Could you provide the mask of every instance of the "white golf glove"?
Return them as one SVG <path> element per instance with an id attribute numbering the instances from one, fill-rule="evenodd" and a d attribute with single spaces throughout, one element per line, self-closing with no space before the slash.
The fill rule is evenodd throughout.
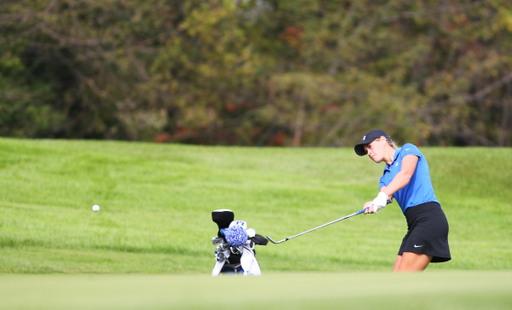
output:
<path id="1" fill-rule="evenodd" d="M 379 192 L 379 193 L 372 203 L 374 206 L 374 212 L 372 213 L 375 213 L 386 206 L 387 204 L 388 199 L 388 195 L 387 194 L 383 192 Z"/>

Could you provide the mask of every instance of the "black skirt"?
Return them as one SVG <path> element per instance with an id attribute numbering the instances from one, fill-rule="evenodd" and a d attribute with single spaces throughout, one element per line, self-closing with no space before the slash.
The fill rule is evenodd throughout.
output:
<path id="1" fill-rule="evenodd" d="M 404 252 L 410 252 L 418 254 L 424 254 L 432 256 L 431 263 L 444 262 L 451 260 L 448 238 L 449 226 L 445 215 L 440 205 L 436 202 L 430 202 L 408 208 L 405 213 L 408 226 L 408 231 L 403 240 L 398 255 L 403 255 Z"/>

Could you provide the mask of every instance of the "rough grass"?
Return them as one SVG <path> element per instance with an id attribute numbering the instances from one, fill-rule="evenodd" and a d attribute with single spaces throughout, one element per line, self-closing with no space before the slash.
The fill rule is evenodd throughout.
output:
<path id="1" fill-rule="evenodd" d="M 237 219 L 245 220 L 260 234 L 280 239 L 328 222 L 361 209 L 363 204 L 374 197 L 383 166 L 372 163 L 369 159 L 356 156 L 351 148 L 331 149 L 306 149 L 210 147 L 117 142 L 0 139 L 0 274 L 80 273 L 105 274 L 209 274 L 213 265 L 213 247 L 210 240 L 216 233 L 216 226 L 211 220 L 211 211 L 222 208 L 233 209 Z M 512 150 L 503 148 L 421 148 L 428 160 L 435 189 L 450 223 L 450 239 L 453 261 L 442 264 L 432 264 L 426 271 L 447 270 L 512 270 L 512 209 L 509 204 L 512 199 Z M 275 272 L 324 272 L 391 271 L 401 239 L 406 231 L 406 223 L 397 205 L 393 203 L 377 215 L 358 216 L 278 245 L 271 244 L 258 250 L 258 258 L 264 274 Z M 99 204 L 102 211 L 92 212 L 92 204 Z"/>

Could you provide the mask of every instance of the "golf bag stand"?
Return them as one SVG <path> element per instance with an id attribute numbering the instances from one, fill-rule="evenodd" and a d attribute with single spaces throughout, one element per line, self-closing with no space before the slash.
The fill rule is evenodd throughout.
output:
<path id="1" fill-rule="evenodd" d="M 222 273 L 229 274 L 227 273 L 236 274 L 241 273 L 244 275 L 261 275 L 261 270 L 258 262 L 256 258 L 256 253 L 254 249 L 256 245 L 261 245 L 265 246 L 268 242 L 266 238 L 255 233 L 255 229 L 247 228 L 247 223 L 243 221 L 234 221 L 234 212 L 228 209 L 220 209 L 212 212 L 212 220 L 217 224 L 218 228 L 217 236 L 212 238 L 212 243 L 216 246 L 215 253 L 216 262 L 212 272 L 212 276 L 217 276 Z"/>

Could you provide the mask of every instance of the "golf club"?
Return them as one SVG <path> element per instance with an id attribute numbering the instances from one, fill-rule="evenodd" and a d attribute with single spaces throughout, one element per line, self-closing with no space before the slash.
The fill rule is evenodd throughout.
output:
<path id="1" fill-rule="evenodd" d="M 299 236 L 310 232 L 318 229 L 332 224 L 360 214 L 364 213 L 365 209 L 364 209 L 354 213 L 335 220 L 319 226 L 287 238 L 278 241 L 274 241 L 269 235 L 266 235 L 267 239 L 273 243 L 275 244 L 279 244 Z"/>

